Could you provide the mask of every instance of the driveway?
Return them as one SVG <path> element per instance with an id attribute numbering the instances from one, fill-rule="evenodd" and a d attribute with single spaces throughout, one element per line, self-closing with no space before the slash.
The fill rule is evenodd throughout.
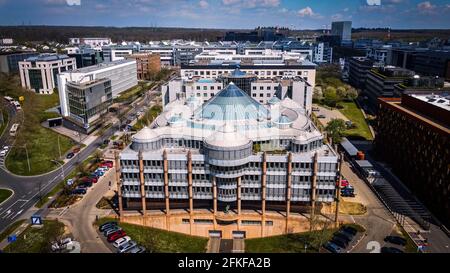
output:
<path id="1" fill-rule="evenodd" d="M 46 217 L 51 218 L 57 218 L 68 226 L 76 241 L 81 242 L 81 253 L 111 253 L 111 250 L 105 245 L 93 224 L 95 221 L 97 216 L 100 218 L 110 214 L 112 210 L 105 210 L 96 208 L 96 205 L 101 198 L 110 190 L 108 181 L 111 181 L 112 187 L 115 183 L 115 168 L 113 168 L 108 171 L 106 175 L 99 180 L 94 186 L 90 188 L 87 194 L 77 203 L 67 208 L 54 210 Z"/>
<path id="2" fill-rule="evenodd" d="M 335 109 L 331 110 L 328 109 L 324 107 L 314 104 L 313 107 L 316 107 L 320 110 L 314 112 L 316 116 L 322 115 L 326 117 L 324 118 L 320 118 L 319 120 L 324 126 L 328 125 L 326 124 L 333 119 L 341 119 L 345 121 L 346 121 L 350 120 L 344 116 L 341 112 Z"/>

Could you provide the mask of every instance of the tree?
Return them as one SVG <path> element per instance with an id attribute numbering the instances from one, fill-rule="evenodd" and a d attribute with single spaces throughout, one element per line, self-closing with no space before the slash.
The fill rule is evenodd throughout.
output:
<path id="1" fill-rule="evenodd" d="M 331 107 L 335 107 L 337 103 L 339 100 L 336 90 L 337 89 L 331 86 L 328 86 L 324 91 L 324 104 Z"/>
<path id="2" fill-rule="evenodd" d="M 101 162 L 99 161 L 103 160 L 103 156 L 104 156 L 102 151 L 98 149 L 94 152 L 93 157 L 95 160 L 95 162 Z"/>
<path id="3" fill-rule="evenodd" d="M 327 125 L 325 129 L 330 137 L 332 138 L 333 143 L 340 143 L 342 138 L 343 133 L 346 129 L 346 125 L 344 120 L 340 119 L 332 119 Z"/>

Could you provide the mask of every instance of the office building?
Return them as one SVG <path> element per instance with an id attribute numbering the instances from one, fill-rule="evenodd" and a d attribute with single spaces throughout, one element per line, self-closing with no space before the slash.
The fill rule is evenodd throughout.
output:
<path id="1" fill-rule="evenodd" d="M 288 29 L 268 28 L 258 28 L 253 31 L 247 32 L 239 32 L 231 31 L 226 33 L 223 39 L 225 41 L 248 42 L 258 43 L 262 41 L 278 41 L 283 39 L 286 37 L 286 33 L 288 33 Z"/>
<path id="2" fill-rule="evenodd" d="M 139 210 L 147 218 L 147 210 L 164 210 L 166 219 L 159 227 L 184 233 L 183 224 L 192 228 L 202 225 L 208 228 L 200 236 L 207 236 L 208 230 L 218 230 L 230 225 L 244 231 L 248 230 L 248 222 L 252 221 L 253 228 L 258 227 L 253 236 L 268 236 L 271 230 L 268 224 L 290 233 L 292 223 L 291 212 L 299 212 L 306 207 L 315 212 L 316 203 L 332 203 L 336 196 L 336 180 L 338 176 L 338 156 L 332 148 L 323 142 L 323 137 L 305 113 L 303 107 L 290 99 L 277 100 L 268 105 L 262 105 L 233 84 L 229 84 L 206 103 L 202 105 L 195 96 L 169 103 L 149 128 L 144 128 L 132 137 L 132 143 L 120 153 L 119 210 L 121 217 L 125 217 L 123 210 Z M 266 223 L 267 210 L 282 210 L 285 219 L 279 227 L 280 222 Z M 186 220 L 180 219 L 173 227 L 171 219 L 173 211 L 189 209 Z M 232 217 L 220 217 L 220 211 L 235 210 Z M 196 214 L 198 208 L 208 209 L 213 211 Z"/>
<path id="3" fill-rule="evenodd" d="M 303 108 L 307 114 L 311 114 L 313 87 L 301 77 L 295 77 L 287 79 L 276 78 L 268 79 L 259 79 L 254 75 L 245 73 L 236 68 L 232 73 L 223 75 L 215 79 L 208 79 L 196 77 L 192 79 L 174 79 L 161 87 L 163 103 L 164 108 L 172 102 L 176 100 L 188 99 L 194 97 L 201 103 L 205 103 L 216 96 L 218 92 L 228 85 L 232 83 L 242 90 L 256 101 L 265 105 L 287 98 L 291 99 Z"/>
<path id="4" fill-rule="evenodd" d="M 450 226 L 450 175 L 449 171 L 450 153 L 450 106 L 449 93 L 439 91 L 422 93 L 415 90 L 414 93 L 404 93 L 401 98 L 391 99 L 381 98 L 378 113 L 375 146 L 376 151 L 382 160 L 389 164 L 393 172 L 413 194 L 419 198 L 436 217 L 449 228 Z"/>
<path id="5" fill-rule="evenodd" d="M 354 87 L 359 89 L 363 89 L 365 86 L 367 75 L 367 74 L 370 70 L 374 68 L 374 64 L 376 63 L 372 60 L 365 57 L 351 57 L 348 62 L 349 72 L 349 83 Z"/>
<path id="6" fill-rule="evenodd" d="M 127 56 L 126 59 L 131 59 L 136 61 L 137 68 L 137 72 L 138 80 L 151 80 L 157 73 L 161 71 L 161 59 L 159 55 L 160 54 L 144 53 L 138 53 Z"/>
<path id="7" fill-rule="evenodd" d="M 109 45 L 112 43 L 110 38 L 69 38 L 69 44 L 74 45 L 84 45 L 89 46 L 92 48 L 100 48 L 104 46 Z"/>
<path id="8" fill-rule="evenodd" d="M 5 46 L 9 45 L 13 45 L 14 41 L 12 38 L 0 38 L 0 45 L 5 45 Z"/>
<path id="9" fill-rule="evenodd" d="M 22 87 L 26 88 L 39 94 L 53 94 L 54 89 L 58 87 L 57 75 L 62 72 L 72 70 L 77 68 L 75 58 L 71 58 L 66 55 L 46 54 L 42 54 L 37 56 L 27 58 L 23 61 L 18 62 L 21 82 Z"/>
<path id="10" fill-rule="evenodd" d="M 64 126 L 81 132 L 85 134 L 89 134 L 99 127 L 105 124 L 105 120 L 101 117 L 108 112 L 108 108 L 112 103 L 111 79 L 96 79 L 91 81 L 81 83 L 73 82 L 66 82 L 66 90 L 67 94 L 69 115 L 64 117 L 63 122 Z"/>
<path id="11" fill-rule="evenodd" d="M 0 72 L 5 73 L 19 73 L 19 62 L 24 60 L 30 57 L 34 57 L 39 55 L 39 53 L 33 52 L 15 52 L 11 53 L 7 52 L 9 53 L 0 53 Z"/>
<path id="12" fill-rule="evenodd" d="M 139 52 L 139 48 L 133 45 L 127 46 L 129 45 L 125 46 L 108 46 L 102 47 L 103 55 L 105 62 L 113 62 L 121 60 L 123 60 L 128 56 L 133 54 Z"/>
<path id="13" fill-rule="evenodd" d="M 389 66 L 385 66 L 387 67 L 374 68 L 369 71 L 367 75 L 365 86 L 363 90 L 363 94 L 368 97 L 368 103 L 372 111 L 376 112 L 378 109 L 378 98 L 395 97 L 395 85 L 402 83 L 406 80 L 410 78 L 414 77 L 415 73 L 410 70 Z"/>
<path id="14" fill-rule="evenodd" d="M 103 51 L 101 51 L 95 50 L 91 48 L 71 49 L 66 48 L 67 52 L 68 52 L 67 55 L 76 59 L 77 67 L 77 68 L 81 68 L 95 65 L 104 62 Z"/>
<path id="15" fill-rule="evenodd" d="M 110 81 L 111 91 L 113 98 L 118 96 L 122 92 L 127 90 L 137 85 L 138 84 L 137 75 L 137 68 L 135 60 L 121 60 L 113 62 L 106 62 L 93 66 L 77 69 L 58 74 L 59 96 L 62 116 L 66 117 L 70 116 L 69 104 L 67 88 L 67 83 L 69 82 L 82 83 L 89 82 L 100 79 L 109 79 Z"/>
<path id="16" fill-rule="evenodd" d="M 314 47 L 313 62 L 320 65 L 321 64 L 332 63 L 333 59 L 333 48 L 327 43 L 319 42 L 321 43 L 317 43 Z"/>
<path id="17" fill-rule="evenodd" d="M 434 50 L 432 51 L 425 51 L 417 52 L 414 56 L 413 67 L 412 69 L 417 73 L 421 75 L 432 76 L 436 76 L 444 78 L 447 80 L 450 80 L 450 50 Z"/>
<path id="18" fill-rule="evenodd" d="M 331 33 L 332 36 L 339 36 L 341 41 L 341 45 L 347 44 L 351 44 L 352 36 L 352 22 L 350 21 L 340 21 L 336 22 L 332 22 Z"/>

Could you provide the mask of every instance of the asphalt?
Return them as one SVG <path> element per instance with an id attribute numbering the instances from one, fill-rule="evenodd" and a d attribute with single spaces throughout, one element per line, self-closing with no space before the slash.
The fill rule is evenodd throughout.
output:
<path id="1" fill-rule="evenodd" d="M 0 166 L 0 188 L 7 188 L 13 190 L 14 194 L 6 201 L 0 205 L 0 232 L 14 222 L 23 215 L 39 201 L 40 197 L 45 195 L 60 182 L 64 179 L 60 167 L 51 172 L 42 175 L 34 176 L 21 176 L 15 175 L 8 171 L 4 166 Z M 83 149 L 74 157 L 63 166 L 64 176 L 68 174 L 74 170 L 79 162 L 83 161 L 90 155 L 102 144 L 104 140 L 112 136 L 114 132 L 120 129 L 120 124 L 135 117 L 135 115 L 142 107 L 150 102 L 157 93 L 152 90 L 145 99 L 140 102 L 135 104 L 135 106 L 122 120 L 105 131 L 102 137 L 98 138 Z M 5 134 L 0 137 L 0 147 L 6 145 L 10 145 L 9 130 L 13 123 L 12 121 L 21 117 L 16 115 L 15 111 L 8 106 L 6 106 L 10 115 L 8 126 L 5 130 Z"/>

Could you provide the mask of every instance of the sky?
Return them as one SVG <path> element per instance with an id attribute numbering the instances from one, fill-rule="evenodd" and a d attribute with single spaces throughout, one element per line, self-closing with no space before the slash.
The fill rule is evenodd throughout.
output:
<path id="1" fill-rule="evenodd" d="M 389 27 L 395 29 L 422 28 L 440 28 L 450 29 L 450 0 L 432 0 L 428 1 L 420 0 L 0 0 L 0 25 L 66 25 L 99 26 L 115 26 L 122 27 L 126 26 L 181 27 L 239 29 L 250 29 L 260 26 L 281 26 L 296 29 L 318 29 L 329 28 L 332 21 L 349 20 L 353 22 L 353 27 Z"/>

